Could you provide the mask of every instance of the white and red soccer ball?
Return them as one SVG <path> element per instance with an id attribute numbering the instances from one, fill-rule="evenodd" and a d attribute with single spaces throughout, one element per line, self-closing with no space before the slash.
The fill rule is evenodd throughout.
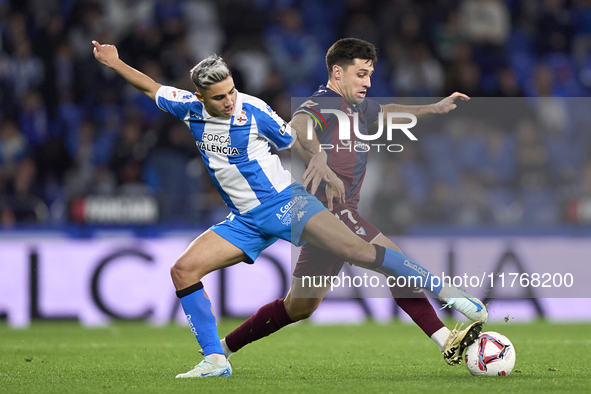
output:
<path id="1" fill-rule="evenodd" d="M 496 332 L 489 331 L 480 334 L 477 340 L 465 349 L 465 363 L 469 371 L 474 375 L 497 376 L 505 376 L 510 374 L 515 364 L 515 350 L 510 340 L 503 335 Z"/>

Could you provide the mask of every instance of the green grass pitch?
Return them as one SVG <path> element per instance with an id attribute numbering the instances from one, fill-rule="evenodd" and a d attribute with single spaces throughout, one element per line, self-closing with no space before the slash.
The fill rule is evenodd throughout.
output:
<path id="1" fill-rule="evenodd" d="M 84 329 L 74 322 L 42 322 L 24 330 L 9 329 L 5 323 L 0 324 L 0 393 L 120 393 L 181 393 L 320 392 L 389 392 L 492 393 L 591 392 L 591 324 L 553 324 L 542 322 L 529 324 L 503 323 L 486 325 L 484 329 L 501 332 L 511 339 L 516 348 L 517 360 L 514 372 L 508 377 L 473 377 L 463 365 L 452 367 L 446 365 L 434 344 L 415 325 L 397 322 L 379 324 L 370 322 L 360 325 L 338 326 L 317 326 L 305 323 L 293 325 L 263 340 L 246 347 L 232 357 L 234 372 L 232 378 L 202 379 L 175 379 L 175 375 L 187 371 L 200 360 L 197 344 L 187 327 L 173 326 L 155 328 L 140 322 L 119 322 L 107 328 Z M 219 326 L 220 334 L 226 334 L 241 321 L 225 319 Z"/>

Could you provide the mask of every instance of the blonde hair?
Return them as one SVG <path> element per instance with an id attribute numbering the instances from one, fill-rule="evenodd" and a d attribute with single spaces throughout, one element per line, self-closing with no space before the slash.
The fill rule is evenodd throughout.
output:
<path id="1" fill-rule="evenodd" d="M 191 78 L 196 87 L 206 90 L 213 84 L 220 82 L 226 79 L 231 73 L 227 65 L 220 56 L 214 54 L 206 58 L 193 67 L 190 72 Z"/>

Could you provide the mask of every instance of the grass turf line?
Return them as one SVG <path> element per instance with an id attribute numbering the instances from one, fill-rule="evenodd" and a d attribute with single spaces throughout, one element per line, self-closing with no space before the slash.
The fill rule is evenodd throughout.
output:
<path id="1" fill-rule="evenodd" d="M 410 392 L 461 392 L 465 390 L 493 392 L 591 392 L 590 356 L 591 352 L 591 324 L 552 324 L 545 322 L 530 324 L 487 324 L 484 329 L 504 333 L 516 346 L 517 360 L 514 372 L 508 377 L 475 377 L 469 374 L 464 365 L 452 367 L 446 365 L 434 344 L 415 325 L 397 322 L 386 324 L 368 323 L 350 326 L 316 326 L 305 323 L 290 326 L 254 344 L 249 345 L 233 356 L 234 374 L 230 379 L 174 379 L 175 375 L 187 371 L 200 361 L 197 344 L 187 327 L 171 326 L 154 328 L 140 322 L 121 322 L 103 329 L 85 329 L 72 322 L 42 322 L 24 330 L 13 330 L 0 323 L 0 393 L 33 393 L 128 392 L 149 393 L 218 392 L 222 393 L 277 392 L 392 392 L 402 390 Z M 220 333 L 225 334 L 232 330 L 240 321 L 226 319 L 219 326 Z"/>

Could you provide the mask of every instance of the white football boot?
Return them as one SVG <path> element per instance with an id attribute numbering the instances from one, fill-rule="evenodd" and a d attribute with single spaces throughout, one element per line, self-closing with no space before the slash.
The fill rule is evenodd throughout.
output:
<path id="1" fill-rule="evenodd" d="M 471 296 L 462 290 L 446 283 L 438 296 L 439 300 L 445 303 L 442 309 L 447 307 L 451 307 L 461 313 L 473 322 L 479 322 L 486 323 L 488 318 L 488 312 L 486 306 L 478 299 Z"/>
<path id="2" fill-rule="evenodd" d="M 227 359 L 225 365 L 219 365 L 207 359 L 205 359 L 197 365 L 191 370 L 185 373 L 177 375 L 176 378 L 194 378 L 217 377 L 230 377 L 232 374 L 232 367 L 229 361 Z"/>

